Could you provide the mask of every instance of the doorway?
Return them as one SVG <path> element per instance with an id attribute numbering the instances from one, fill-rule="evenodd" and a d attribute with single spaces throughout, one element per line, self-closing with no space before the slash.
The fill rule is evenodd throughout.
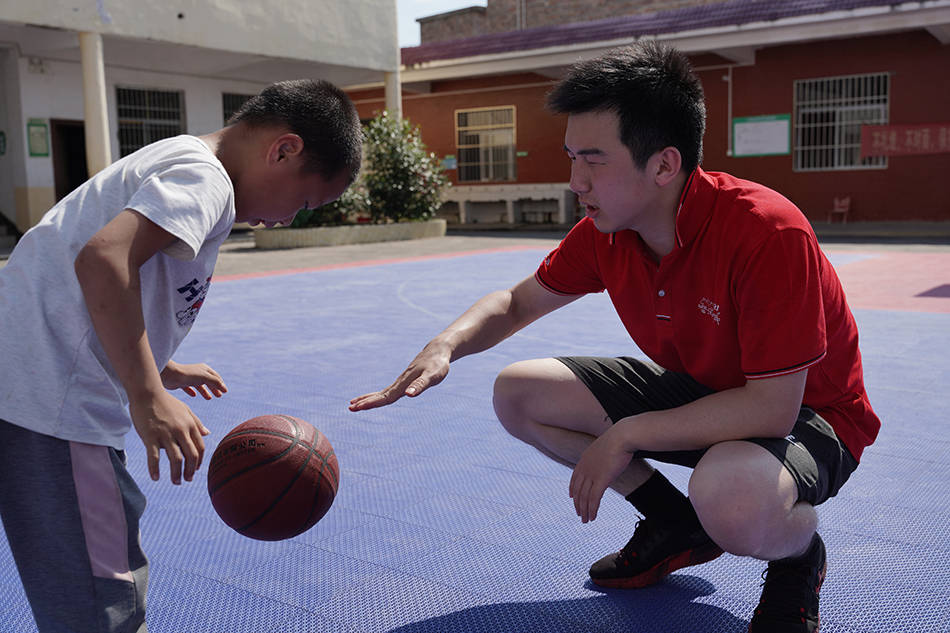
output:
<path id="1" fill-rule="evenodd" d="M 51 146 L 54 172 L 54 184 L 56 200 L 59 201 L 88 179 L 88 172 L 86 158 L 84 124 L 82 120 L 72 120 L 50 119 Z"/>

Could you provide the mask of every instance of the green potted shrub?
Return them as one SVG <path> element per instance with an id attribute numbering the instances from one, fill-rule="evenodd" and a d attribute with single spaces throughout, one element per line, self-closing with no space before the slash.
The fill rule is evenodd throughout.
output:
<path id="1" fill-rule="evenodd" d="M 449 183 L 443 173 L 443 168 L 435 155 L 427 150 L 421 139 L 418 127 L 412 125 L 408 120 L 392 117 L 386 110 L 370 121 L 366 129 L 365 157 L 366 167 L 363 177 L 368 195 L 370 215 L 374 223 L 425 220 L 433 218 L 442 204 L 442 192 Z"/>

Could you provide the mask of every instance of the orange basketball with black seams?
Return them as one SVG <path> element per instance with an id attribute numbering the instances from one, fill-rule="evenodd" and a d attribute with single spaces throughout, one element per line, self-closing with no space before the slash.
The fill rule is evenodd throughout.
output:
<path id="1" fill-rule="evenodd" d="M 234 428 L 220 442 L 212 455 L 208 472 L 208 491 L 214 509 L 224 522 L 239 533 L 253 539 L 272 541 L 294 537 L 308 530 L 325 515 L 333 503 L 339 484 L 339 464 L 333 448 L 326 436 L 307 422 L 289 415 L 273 414 L 252 418 Z"/>

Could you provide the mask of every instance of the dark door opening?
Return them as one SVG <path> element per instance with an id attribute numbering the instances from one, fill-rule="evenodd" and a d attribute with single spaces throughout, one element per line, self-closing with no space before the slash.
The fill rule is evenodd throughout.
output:
<path id="1" fill-rule="evenodd" d="M 88 172 L 86 158 L 84 126 L 83 121 L 50 119 L 50 124 L 52 156 L 54 171 L 54 181 L 55 193 L 57 202 L 63 198 L 88 179 Z"/>

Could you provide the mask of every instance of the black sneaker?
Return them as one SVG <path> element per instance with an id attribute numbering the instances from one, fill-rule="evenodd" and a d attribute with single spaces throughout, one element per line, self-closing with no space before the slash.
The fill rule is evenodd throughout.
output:
<path id="1" fill-rule="evenodd" d="M 819 591 L 825 577 L 827 566 L 825 545 L 817 532 L 807 553 L 800 558 L 794 560 L 784 559 L 770 562 L 763 576 L 765 582 L 759 604 L 755 611 L 748 628 L 749 633 L 813 633 L 819 630 Z"/>
<path id="2" fill-rule="evenodd" d="M 645 587 L 654 584 L 677 569 L 710 561 L 720 556 L 724 552 L 710 538 L 701 527 L 685 534 L 643 518 L 637 523 L 634 535 L 623 549 L 594 563 L 588 572 L 594 583 L 603 587 L 628 589 Z"/>

